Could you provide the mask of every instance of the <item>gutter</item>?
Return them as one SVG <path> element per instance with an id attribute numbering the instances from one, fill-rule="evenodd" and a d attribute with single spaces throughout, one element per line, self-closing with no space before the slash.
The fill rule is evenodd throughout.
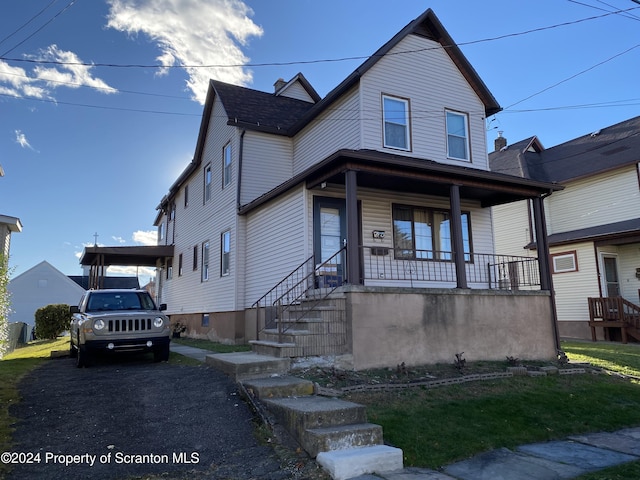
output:
<path id="1" fill-rule="evenodd" d="M 243 129 L 240 136 L 239 150 L 238 169 L 237 192 L 237 196 L 236 207 L 239 212 L 241 205 L 241 197 L 242 175 L 243 152 L 244 142 L 244 137 L 247 129 Z"/>

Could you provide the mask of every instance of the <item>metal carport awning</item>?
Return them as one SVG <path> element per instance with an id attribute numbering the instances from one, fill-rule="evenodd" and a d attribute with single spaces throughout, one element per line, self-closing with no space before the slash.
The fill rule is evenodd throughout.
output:
<path id="1" fill-rule="evenodd" d="M 174 248 L 173 245 L 164 245 L 160 246 L 132 246 L 104 247 L 94 246 L 85 248 L 80 259 L 80 264 L 84 266 L 90 266 L 89 283 L 89 288 L 102 288 L 106 269 L 109 266 L 115 265 L 122 266 L 139 266 L 156 267 L 159 260 L 163 260 L 168 257 L 173 257 Z"/>

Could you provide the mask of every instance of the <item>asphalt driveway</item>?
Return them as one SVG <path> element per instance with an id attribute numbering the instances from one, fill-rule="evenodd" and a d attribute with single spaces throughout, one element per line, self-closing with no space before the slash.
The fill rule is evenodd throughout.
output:
<path id="1" fill-rule="evenodd" d="M 280 479 L 314 478 L 317 468 L 314 462 L 292 452 L 278 455 L 272 446 L 259 442 L 254 434 L 256 426 L 252 412 L 240 396 L 234 383 L 217 370 L 203 366 L 181 366 L 168 363 L 152 363 L 147 355 L 116 360 L 103 360 L 86 369 L 76 369 L 74 360 L 67 358 L 50 360 L 27 376 L 20 384 L 22 401 L 11 408 L 11 414 L 18 419 L 13 436 L 15 444 L 11 451 L 22 454 L 21 460 L 33 462 L 17 464 L 7 478 L 11 480 L 63 478 L 68 479 L 130 479 L 134 478 L 191 479 L 275 480 Z"/>

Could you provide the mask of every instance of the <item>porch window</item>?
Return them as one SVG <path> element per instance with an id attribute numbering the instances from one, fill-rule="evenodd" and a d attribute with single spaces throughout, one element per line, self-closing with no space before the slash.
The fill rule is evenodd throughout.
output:
<path id="1" fill-rule="evenodd" d="M 453 260 L 452 235 L 450 213 L 446 211 L 428 208 L 393 205 L 393 225 L 395 257 L 401 259 L 441 260 L 448 261 Z M 470 261 L 471 245 L 470 239 L 469 212 L 462 212 L 462 230 L 465 261 Z"/>
<path id="2" fill-rule="evenodd" d="M 468 124 L 467 115 L 451 111 L 446 111 L 447 148 L 447 158 L 470 161 L 469 148 Z"/>
<path id="3" fill-rule="evenodd" d="M 410 150 L 409 127 L 409 101 L 407 100 L 383 95 L 382 99 L 383 103 L 384 133 L 384 147 L 406 150 Z"/>
<path id="4" fill-rule="evenodd" d="M 223 149 L 223 188 L 231 183 L 231 176 L 232 156 L 231 143 L 227 143 Z"/>
<path id="5" fill-rule="evenodd" d="M 207 165 L 205 168 L 204 175 L 204 201 L 205 203 L 211 199 L 211 190 L 212 174 L 211 165 Z"/>
<path id="6" fill-rule="evenodd" d="M 208 281 L 209 277 L 209 242 L 204 242 L 202 246 L 202 281 Z"/>
<path id="7" fill-rule="evenodd" d="M 230 271 L 230 231 L 227 231 L 221 234 L 221 276 L 229 275 Z"/>

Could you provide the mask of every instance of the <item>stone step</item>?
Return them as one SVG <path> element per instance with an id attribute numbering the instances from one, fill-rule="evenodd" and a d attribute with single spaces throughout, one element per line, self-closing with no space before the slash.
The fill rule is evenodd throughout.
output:
<path id="1" fill-rule="evenodd" d="M 252 351 L 257 354 L 265 356 L 270 356 L 276 358 L 287 358 L 303 356 L 301 349 L 297 347 L 295 343 L 280 343 L 272 341 L 254 340 L 249 341 L 252 347 Z"/>
<path id="2" fill-rule="evenodd" d="M 285 375 L 283 376 L 278 376 L 255 379 L 251 379 L 243 382 L 244 386 L 252 391 L 257 398 L 262 399 L 313 395 L 314 391 L 314 387 L 313 382 L 292 376 Z"/>
<path id="3" fill-rule="evenodd" d="M 383 474 L 398 471 L 403 469 L 403 454 L 401 449 L 383 445 L 372 446 L 341 450 L 336 450 L 319 453 L 316 458 L 317 463 L 321 465 L 331 476 L 335 480 L 345 480 L 367 474 L 379 473 Z"/>
<path id="4" fill-rule="evenodd" d="M 284 374 L 288 372 L 290 368 L 290 358 L 276 358 L 271 356 L 261 355 L 254 352 L 233 352 L 235 353 L 217 354 L 211 354 L 206 356 L 205 361 L 206 364 L 218 369 L 232 378 L 237 381 L 244 379 L 268 376 L 274 374 Z"/>
<path id="5" fill-rule="evenodd" d="M 353 424 L 311 429 L 306 430 L 301 441 L 303 448 L 308 452 L 310 456 L 315 457 L 321 452 L 346 449 L 365 446 L 378 445 L 383 443 L 383 437 L 382 426 L 369 423 Z"/>
<path id="6" fill-rule="evenodd" d="M 301 439 L 307 429 L 324 428 L 345 425 L 366 423 L 366 408 L 362 405 L 334 398 L 310 396 L 306 397 L 265 399 L 264 404 L 276 417 L 285 428 L 297 439 Z"/>

